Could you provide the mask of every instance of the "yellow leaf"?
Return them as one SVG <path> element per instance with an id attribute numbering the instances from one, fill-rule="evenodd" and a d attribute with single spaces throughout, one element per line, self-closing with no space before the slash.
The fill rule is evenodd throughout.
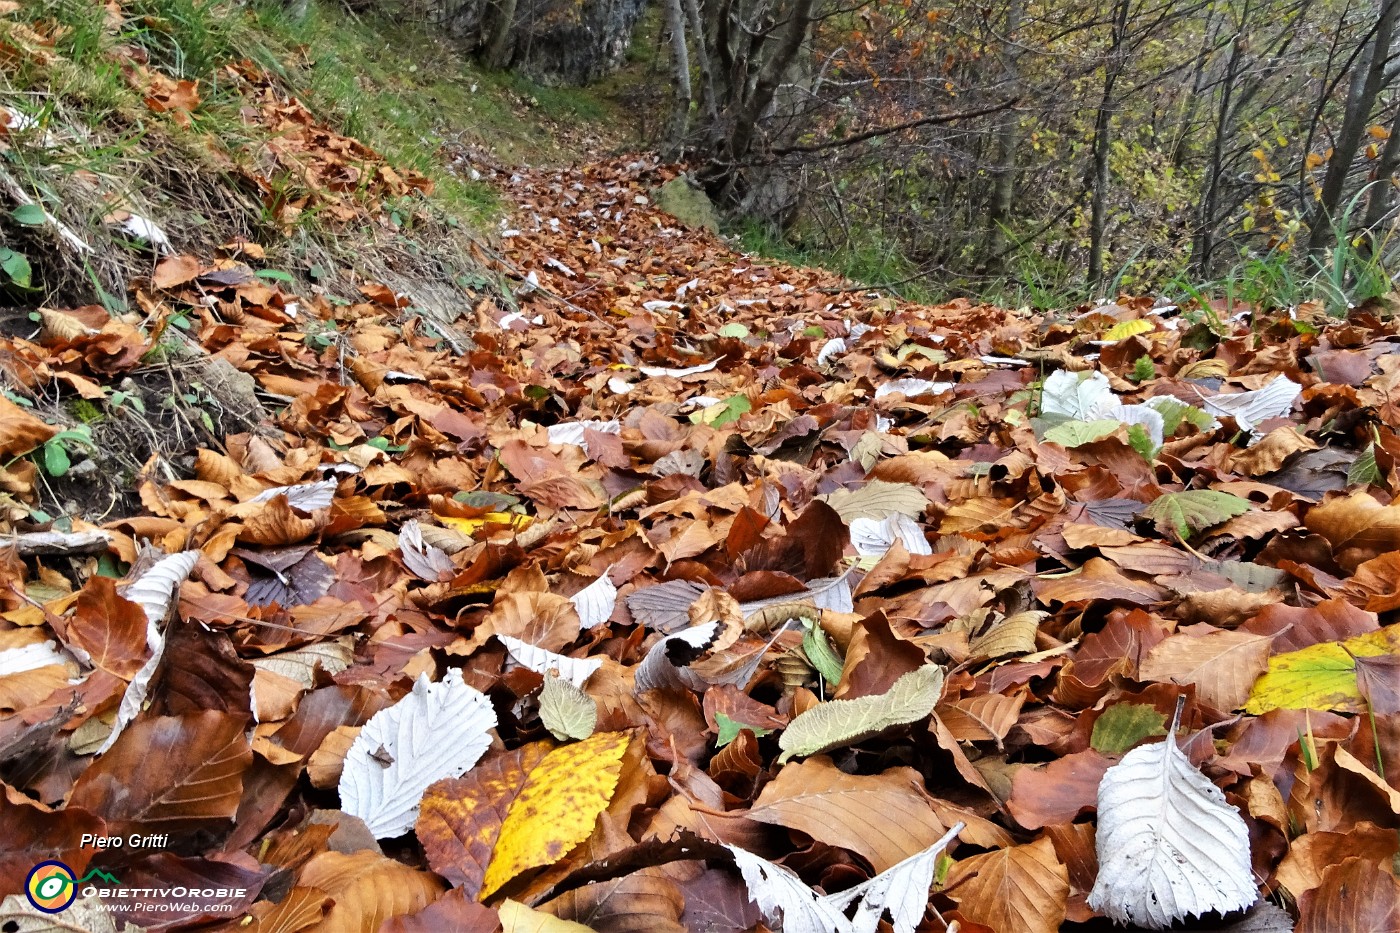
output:
<path id="1" fill-rule="evenodd" d="M 1118 323 L 1103 334 L 1102 339 L 1108 341 L 1122 340 L 1140 334 L 1154 330 L 1153 323 L 1143 319 L 1136 319 Z"/>
<path id="2" fill-rule="evenodd" d="M 472 536 L 488 524 L 508 525 L 518 530 L 528 527 L 533 520 L 531 516 L 519 513 L 495 512 L 489 512 L 482 516 L 475 518 L 466 518 L 447 516 L 437 516 L 438 520 L 444 525 Z"/>
<path id="3" fill-rule="evenodd" d="M 1375 160 L 1379 154 L 1379 150 L 1375 144 L 1368 144 L 1365 149 L 1365 155 L 1368 160 Z"/>
<path id="4" fill-rule="evenodd" d="M 503 933 L 594 933 L 592 928 L 531 908 L 514 900 L 506 899 L 498 910 Z"/>
<path id="5" fill-rule="evenodd" d="M 1358 689 L 1354 656 L 1366 657 L 1400 653 L 1400 623 L 1339 642 L 1326 642 L 1271 657 L 1268 670 L 1254 683 L 1245 711 L 1253 716 L 1279 708 L 1331 710 L 1358 712 L 1365 710 L 1365 702 Z"/>
<path id="6" fill-rule="evenodd" d="M 1389 138 L 1390 133 L 1388 129 L 1382 126 L 1374 125 L 1367 130 L 1370 136 L 1378 140 L 1385 140 Z"/>
<path id="7" fill-rule="evenodd" d="M 628 732 L 596 734 L 587 740 L 553 750 L 533 769 L 505 817 L 483 882 L 481 897 L 485 898 L 525 870 L 553 864 L 590 835 L 599 814 L 606 808 L 615 790 L 621 769 L 621 760 L 632 737 Z"/>
<path id="8" fill-rule="evenodd" d="M 1322 155 L 1315 153 L 1309 153 L 1305 159 L 1306 168 L 1310 170 L 1317 168 L 1323 164 L 1325 160 Z"/>

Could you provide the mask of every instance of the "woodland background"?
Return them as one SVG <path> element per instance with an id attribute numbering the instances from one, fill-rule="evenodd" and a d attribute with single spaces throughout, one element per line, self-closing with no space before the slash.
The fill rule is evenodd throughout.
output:
<path id="1" fill-rule="evenodd" d="M 1395 25 L 1400 5 L 1390 0 L 1115 0 L 1111 3 L 1020 0 L 657 0 L 458 0 L 426 3 L 368 0 L 368 6 L 436 25 L 489 66 L 509 68 L 544 84 L 589 84 L 622 64 L 633 41 L 656 55 L 642 142 L 693 162 L 703 186 L 756 245 L 814 256 L 872 281 L 986 293 L 1011 283 L 1047 306 L 1066 294 L 1105 293 L 1163 282 L 1199 283 L 1232 277 L 1276 300 L 1307 284 L 1335 299 L 1383 293 L 1396 248 L 1394 174 L 1400 162 Z"/>

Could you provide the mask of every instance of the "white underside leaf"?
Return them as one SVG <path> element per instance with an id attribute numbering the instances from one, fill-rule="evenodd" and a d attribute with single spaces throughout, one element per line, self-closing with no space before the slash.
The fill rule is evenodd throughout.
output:
<path id="1" fill-rule="evenodd" d="M 905 378 L 895 380 L 882 384 L 876 389 L 875 398 L 881 399 L 891 395 L 899 394 L 909 398 L 927 395 L 937 395 L 956 389 L 957 383 L 947 381 L 935 381 L 917 378 Z"/>
<path id="2" fill-rule="evenodd" d="M 162 658 L 164 647 L 164 636 L 156 630 L 151 656 L 136 673 L 126 689 L 120 702 L 113 724 L 112 730 L 97 751 L 99 755 L 111 748 L 127 725 L 141 712 L 149 689 L 150 682 Z M 152 632 L 148 631 L 148 641 Z"/>
<path id="3" fill-rule="evenodd" d="M 1301 392 L 1302 387 L 1285 376 L 1279 375 L 1261 389 L 1233 394 L 1202 397 L 1202 407 L 1212 415 L 1233 417 L 1240 428 L 1249 432 L 1256 440 L 1260 435 L 1256 425 L 1266 420 L 1287 415 Z"/>
<path id="4" fill-rule="evenodd" d="M 542 675 L 554 671 L 562 678 L 576 687 L 581 688 L 588 678 L 602 666 L 602 658 L 576 658 L 556 653 L 507 635 L 497 634 L 497 639 L 506 647 L 512 658 L 522 666 Z"/>
<path id="5" fill-rule="evenodd" d="M 1061 415 L 1074 420 L 1090 422 L 1104 418 L 1107 413 L 1105 409 L 1119 403 L 1106 376 L 1098 372 L 1073 372 L 1066 370 L 1057 370 L 1044 380 L 1040 401 L 1041 415 Z"/>
<path id="6" fill-rule="evenodd" d="M 549 426 L 546 430 L 550 444 L 575 446 L 581 448 L 585 448 L 585 431 L 590 430 L 606 434 L 619 434 L 621 430 L 621 422 L 615 419 L 610 421 L 592 420 L 565 423 Z"/>
<path id="7" fill-rule="evenodd" d="M 429 785 L 441 779 L 459 777 L 477 763 L 491 744 L 490 730 L 498 724 L 495 712 L 487 696 L 463 682 L 460 670 L 451 669 L 440 683 L 431 683 L 423 673 L 412 690 L 397 703 L 375 714 L 359 733 L 347 754 L 338 788 L 343 811 L 361 818 L 377 839 L 402 835 L 414 826 L 423 794 Z"/>
<path id="8" fill-rule="evenodd" d="M 172 599 L 180 584 L 189 576 L 198 560 L 200 553 L 197 549 L 168 555 L 162 558 L 145 571 L 140 577 L 125 587 L 121 594 L 124 598 L 141 606 L 146 616 L 148 624 L 148 647 L 155 650 L 159 624 L 165 621 Z"/>
<path id="9" fill-rule="evenodd" d="M 159 560 L 125 588 L 122 594 L 124 598 L 141 606 L 147 617 L 147 642 L 152 654 L 128 684 L 118 708 L 112 730 L 98 750 L 99 755 L 111 748 L 127 725 L 141 712 L 154 674 L 163 654 L 165 638 L 159 626 L 165 619 L 180 585 L 192 571 L 201 552 L 192 550 L 169 555 Z"/>
<path id="10" fill-rule="evenodd" d="M 916 521 L 902 513 L 894 513 L 881 520 L 862 517 L 851 520 L 849 527 L 852 544 L 860 556 L 883 557 L 896 541 L 900 542 L 910 554 L 930 555 L 932 551 L 921 527 Z"/>
<path id="11" fill-rule="evenodd" d="M 333 478 L 316 482 L 289 486 L 275 487 L 265 490 L 249 501 L 255 503 L 269 502 L 283 494 L 292 508 L 304 512 L 311 512 L 330 507 L 339 481 Z"/>
<path id="12" fill-rule="evenodd" d="M 570 598 L 580 619 L 581 628 L 585 630 L 593 628 L 607 621 L 613 613 L 618 597 L 618 590 L 609 577 L 609 572 L 605 571 L 593 582 Z"/>
<path id="13" fill-rule="evenodd" d="M 1252 873 L 1248 830 L 1242 816 L 1180 750 L 1172 736 L 1163 742 L 1137 747 L 1104 774 L 1099 786 L 1096 844 L 1100 869 L 1087 904 L 1120 923 L 1161 930 L 1184 918 L 1214 911 L 1222 913 L 1249 908 L 1259 897 Z"/>
<path id="14" fill-rule="evenodd" d="M 696 650 L 701 650 L 714 640 L 721 624 L 717 621 L 691 627 L 665 637 L 654 643 L 635 671 L 634 679 L 635 689 L 639 692 L 657 689 L 679 688 L 702 691 L 710 685 L 686 667 L 674 665 L 668 651 L 673 643 L 680 643 Z"/>
<path id="15" fill-rule="evenodd" d="M 752 900 L 770 924 L 779 925 L 783 933 L 875 933 L 882 918 L 888 915 L 894 933 L 912 933 L 924 918 L 938 857 L 965 826 L 959 822 L 934 844 L 848 891 L 827 895 L 817 894 L 790 870 L 732 845 L 725 845 L 734 856 Z"/>
<path id="16" fill-rule="evenodd" d="M 73 659 L 65 652 L 60 650 L 56 642 L 50 640 L 44 642 L 25 645 L 0 652 L 0 676 L 7 676 L 56 665 L 65 665 Z"/>
<path id="17" fill-rule="evenodd" d="M 445 551 L 424 541 L 421 526 L 417 520 L 409 520 L 402 525 L 398 538 L 400 552 L 406 568 L 424 581 L 435 582 L 451 579 L 457 568 Z"/>
<path id="18" fill-rule="evenodd" d="M 824 365 L 833 358 L 845 353 L 847 349 L 846 341 L 842 338 L 832 338 L 825 343 L 817 355 L 816 362 L 818 366 Z"/>

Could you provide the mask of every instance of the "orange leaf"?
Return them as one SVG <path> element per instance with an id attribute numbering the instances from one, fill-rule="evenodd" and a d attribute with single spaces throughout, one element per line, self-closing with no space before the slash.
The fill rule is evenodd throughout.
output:
<path id="1" fill-rule="evenodd" d="M 877 775 L 851 775 L 840 771 L 825 755 L 786 765 L 778 773 L 777 778 L 766 785 L 748 815 L 753 820 L 798 830 L 821 842 L 856 852 L 869 862 L 880 873 L 933 844 L 948 830 L 930 808 L 921 777 L 911 768 L 894 768 Z"/>
<path id="2" fill-rule="evenodd" d="M 1066 904 L 1069 893 L 1068 868 L 1057 859 L 1051 839 L 1042 837 L 1033 843 L 1001 849 L 958 862 L 951 871 L 945 888 L 951 896 L 958 898 L 961 913 L 998 931 L 1016 931 L 1020 933 L 1056 933 L 1065 918 Z"/>

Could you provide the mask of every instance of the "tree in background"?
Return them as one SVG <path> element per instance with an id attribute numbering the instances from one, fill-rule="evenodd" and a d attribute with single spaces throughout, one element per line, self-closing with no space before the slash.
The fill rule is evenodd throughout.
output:
<path id="1" fill-rule="evenodd" d="M 670 79 L 669 112 L 648 142 L 669 157 L 691 163 L 698 180 L 732 220 L 822 255 L 847 257 L 849 270 L 879 281 L 929 279 L 973 292 L 1010 276 L 1035 287 L 1072 286 L 1103 294 L 1136 282 L 1159 282 L 1181 274 L 1207 279 L 1248 257 L 1272 257 L 1310 273 L 1341 244 L 1349 262 L 1381 268 L 1396 249 L 1394 178 L 1400 167 L 1400 66 L 1395 49 L 1400 0 L 992 0 L 659 0 L 657 7 Z M 618 65 L 644 0 L 463 0 L 446 17 L 491 67 L 512 67 L 546 83 L 588 82 Z"/>

